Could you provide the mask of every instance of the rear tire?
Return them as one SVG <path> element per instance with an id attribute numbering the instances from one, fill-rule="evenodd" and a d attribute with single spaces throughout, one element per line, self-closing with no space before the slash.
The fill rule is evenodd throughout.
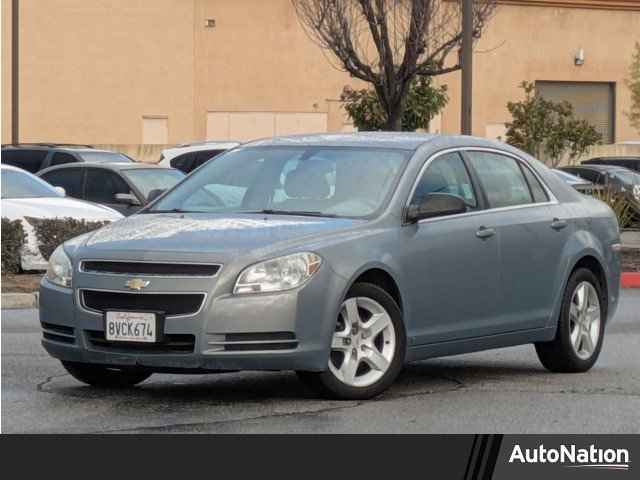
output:
<path id="1" fill-rule="evenodd" d="M 137 368 L 115 368 L 85 363 L 71 362 L 61 361 L 62 364 L 69 374 L 79 381 L 86 384 L 97 387 L 122 388 L 131 387 L 140 383 L 150 377 L 153 373 Z"/>
<path id="2" fill-rule="evenodd" d="M 562 303 L 556 336 L 552 341 L 535 344 L 537 354 L 544 367 L 553 372 L 570 373 L 586 372 L 594 365 L 600 353 L 604 336 L 604 331 L 606 315 L 606 297 L 596 276 L 589 269 L 581 268 L 573 272 L 567 284 Z"/>
<path id="3" fill-rule="evenodd" d="M 389 387 L 401 372 L 404 362 L 406 347 L 406 336 L 400 309 L 394 300 L 386 291 L 375 285 L 367 283 L 357 283 L 351 288 L 342 305 L 332 340 L 328 369 L 322 372 L 297 372 L 300 379 L 304 384 L 326 397 L 337 399 L 358 400 L 371 398 L 381 393 Z"/>

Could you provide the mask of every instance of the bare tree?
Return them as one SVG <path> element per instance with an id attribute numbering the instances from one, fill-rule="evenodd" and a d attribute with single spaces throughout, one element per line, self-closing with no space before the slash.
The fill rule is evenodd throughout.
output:
<path id="1" fill-rule="evenodd" d="M 459 50 L 462 40 L 462 0 L 292 0 L 299 19 L 310 38 L 322 48 L 331 52 L 339 62 L 336 67 L 349 73 L 351 76 L 372 84 L 387 115 L 387 130 L 400 130 L 405 99 L 412 80 L 417 76 L 435 76 L 461 69 L 458 54 L 452 62 L 448 55 Z M 475 0 L 473 15 L 473 35 L 477 40 L 494 11 L 496 0 Z"/>

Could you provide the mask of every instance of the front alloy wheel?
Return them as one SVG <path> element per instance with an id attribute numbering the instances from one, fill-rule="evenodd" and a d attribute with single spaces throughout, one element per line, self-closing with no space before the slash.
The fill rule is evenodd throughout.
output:
<path id="1" fill-rule="evenodd" d="M 311 387 L 332 398 L 349 399 L 367 399 L 379 394 L 391 385 L 402 369 L 405 354 L 406 338 L 400 309 L 394 300 L 386 291 L 375 285 L 366 283 L 358 283 L 353 286 L 341 306 L 332 337 L 327 370 L 321 373 L 305 372 L 298 372 L 301 379 Z"/>
<path id="2" fill-rule="evenodd" d="M 379 303 L 369 297 L 352 297 L 343 302 L 332 341 L 329 368 L 333 375 L 346 385 L 353 387 L 366 387 L 373 384 L 383 377 L 389 368 L 396 349 L 396 335 L 394 326 L 388 313 Z"/>

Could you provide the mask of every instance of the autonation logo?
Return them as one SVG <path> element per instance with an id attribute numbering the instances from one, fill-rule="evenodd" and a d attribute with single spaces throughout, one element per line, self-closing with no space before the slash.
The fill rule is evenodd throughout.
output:
<path id="1" fill-rule="evenodd" d="M 564 466 L 572 468 L 586 468 L 620 470 L 629 470 L 630 466 L 630 460 L 629 451 L 623 448 L 617 449 L 601 449 L 592 444 L 587 448 L 579 448 L 575 445 L 561 445 L 557 448 L 547 448 L 542 444 L 535 448 L 523 448 L 519 445 L 515 443 L 509 459 L 509 463 L 536 464 L 561 464 Z"/>

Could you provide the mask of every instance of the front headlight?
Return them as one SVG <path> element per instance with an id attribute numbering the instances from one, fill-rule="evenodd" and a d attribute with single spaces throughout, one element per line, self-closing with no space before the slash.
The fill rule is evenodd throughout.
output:
<path id="1" fill-rule="evenodd" d="M 53 253 L 50 258 L 48 268 L 46 274 L 46 278 L 53 283 L 65 287 L 71 287 L 72 273 L 72 265 L 70 260 L 63 248 L 61 244 Z"/>
<path id="2" fill-rule="evenodd" d="M 304 252 L 285 256 L 256 264 L 245 269 L 239 276 L 234 289 L 234 294 L 245 294 L 282 291 L 295 288 L 303 284 L 317 272 L 320 267 L 322 260 L 316 253 Z"/>

